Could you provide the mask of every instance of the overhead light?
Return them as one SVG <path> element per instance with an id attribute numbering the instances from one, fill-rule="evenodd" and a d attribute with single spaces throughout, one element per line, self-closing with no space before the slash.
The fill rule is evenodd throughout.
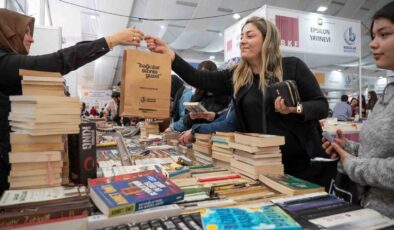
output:
<path id="1" fill-rule="evenodd" d="M 220 38 L 222 36 L 224 35 L 221 33 L 219 33 Z"/>
<path id="2" fill-rule="evenodd" d="M 165 26 L 163 25 L 159 26 L 162 28 L 160 29 L 165 29 Z"/>
<path id="3" fill-rule="evenodd" d="M 325 6 L 319 6 L 317 10 L 319 12 L 325 12 L 327 9 L 327 7 Z"/>
<path id="4" fill-rule="evenodd" d="M 214 60 L 215 58 L 215 56 L 210 56 L 209 58 L 210 60 Z"/>
<path id="5" fill-rule="evenodd" d="M 241 18 L 241 15 L 237 13 L 233 15 L 233 18 L 237 20 Z"/>
<path id="6" fill-rule="evenodd" d="M 90 19 L 96 19 L 96 16 L 92 15 L 91 14 Z"/>

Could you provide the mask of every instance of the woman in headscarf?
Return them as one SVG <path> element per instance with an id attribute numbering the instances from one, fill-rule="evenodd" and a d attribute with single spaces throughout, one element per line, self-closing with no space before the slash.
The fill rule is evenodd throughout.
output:
<path id="1" fill-rule="evenodd" d="M 9 137 L 10 128 L 8 120 L 8 116 L 10 111 L 10 105 L 9 96 L 22 94 L 21 79 L 19 72 L 20 69 L 43 71 L 59 72 L 64 75 L 102 56 L 108 52 L 115 46 L 120 45 L 133 45 L 138 46 L 143 37 L 143 33 L 135 29 L 130 28 L 124 29 L 109 36 L 88 42 L 79 43 L 75 45 L 50 54 L 34 56 L 27 56 L 33 42 L 34 18 L 24 15 L 2 8 L 0 12 L 0 71 L 1 75 L 0 80 L 0 194 L 9 187 L 7 179 L 10 169 L 8 153 L 10 152 L 10 142 Z"/>

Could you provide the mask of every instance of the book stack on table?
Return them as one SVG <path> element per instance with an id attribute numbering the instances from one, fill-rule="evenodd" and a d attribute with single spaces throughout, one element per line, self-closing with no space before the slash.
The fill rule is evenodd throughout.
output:
<path id="1" fill-rule="evenodd" d="M 234 142 L 229 143 L 230 147 L 235 149 L 233 157 L 231 160 L 231 169 L 242 174 L 257 180 L 260 174 L 283 174 L 284 169 L 281 160 L 281 156 L 279 146 L 284 144 L 284 137 L 280 136 L 258 134 L 254 133 L 234 133 Z"/>
<path id="2" fill-rule="evenodd" d="M 193 144 L 193 153 L 196 160 L 198 162 L 201 164 L 213 164 L 212 153 L 211 138 L 212 134 L 200 134 L 196 133 L 195 136 L 195 141 Z"/>
<path id="3" fill-rule="evenodd" d="M 20 73 L 24 79 L 22 84 L 23 96 L 10 96 L 11 110 L 9 115 L 10 125 L 12 126 L 11 141 L 11 151 L 9 155 L 12 166 L 9 179 L 11 189 L 32 188 L 50 186 L 59 186 L 63 181 L 68 183 L 68 157 L 65 151 L 65 134 L 75 133 L 79 133 L 80 115 L 80 105 L 79 98 L 75 97 L 64 97 L 63 79 L 59 73 L 23 70 Z M 62 83 L 60 88 L 57 83 Z"/>

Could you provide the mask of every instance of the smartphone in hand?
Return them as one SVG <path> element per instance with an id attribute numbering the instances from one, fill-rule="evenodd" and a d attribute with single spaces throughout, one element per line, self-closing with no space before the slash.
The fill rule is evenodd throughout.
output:
<path id="1" fill-rule="evenodd" d="M 334 142 L 334 138 L 331 134 L 326 131 L 323 131 L 322 136 L 323 134 L 323 136 L 329 143 L 333 143 Z"/>

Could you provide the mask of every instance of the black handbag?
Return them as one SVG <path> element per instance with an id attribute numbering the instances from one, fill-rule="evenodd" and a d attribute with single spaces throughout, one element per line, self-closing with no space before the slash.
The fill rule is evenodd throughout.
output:
<path id="1" fill-rule="evenodd" d="M 367 186 L 362 186 L 356 183 L 349 178 L 349 176 L 343 173 L 339 172 L 337 172 L 335 179 L 332 180 L 331 183 L 328 193 L 333 195 L 346 201 L 357 205 L 360 205 L 361 199 L 363 195 L 369 187 Z"/>
<path id="2" fill-rule="evenodd" d="M 285 103 L 285 105 L 291 107 L 296 107 L 299 103 L 300 105 L 301 101 L 298 90 L 296 82 L 293 80 L 285 80 L 287 81 L 279 82 L 275 83 L 269 86 L 268 89 L 269 93 L 274 100 L 279 96 L 280 96 L 284 99 Z"/>

